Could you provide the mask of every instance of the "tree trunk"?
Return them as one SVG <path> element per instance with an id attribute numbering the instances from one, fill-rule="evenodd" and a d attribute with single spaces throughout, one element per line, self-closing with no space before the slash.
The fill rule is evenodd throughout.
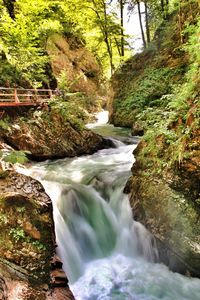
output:
<path id="1" fill-rule="evenodd" d="M 14 21 L 15 17 L 14 7 L 16 0 L 3 0 L 3 3 L 7 10 L 10 16 Z"/>
<path id="2" fill-rule="evenodd" d="M 181 1 L 179 0 L 179 25 L 180 39 L 180 43 L 183 44 L 183 40 L 182 29 L 182 12 L 181 5 Z"/>
<path id="3" fill-rule="evenodd" d="M 150 35 L 149 22 L 148 9 L 147 5 L 147 1 L 146 0 L 144 1 L 145 7 L 145 20 L 146 32 L 147 44 L 151 43 L 150 42 Z"/>
<path id="4" fill-rule="evenodd" d="M 143 28 L 142 19 L 141 11 L 140 7 L 140 3 L 138 0 L 137 3 L 138 13 L 140 26 L 142 38 L 144 48 L 146 48 L 146 41 Z"/>
<path id="5" fill-rule="evenodd" d="M 104 29 L 104 37 L 106 38 L 104 38 L 107 48 L 107 49 L 109 56 L 111 71 L 111 77 L 113 74 L 114 70 L 113 57 L 112 46 L 110 42 L 108 28 L 108 19 L 107 12 L 106 3 L 107 2 L 103 1 L 104 18 L 104 21 L 105 23 L 103 27 Z"/>
<path id="6" fill-rule="evenodd" d="M 165 10 L 165 14 L 167 20 L 168 19 L 169 11 L 169 0 L 166 0 Z"/>
<path id="7" fill-rule="evenodd" d="M 95 12 L 99 21 L 99 24 L 101 32 L 105 42 L 109 59 L 110 66 L 111 70 L 111 77 L 114 71 L 113 56 L 112 46 L 109 34 L 108 25 L 108 18 L 107 13 L 106 2 L 103 0 L 101 1 L 101 5 L 103 16 L 103 17 L 100 15 L 97 4 L 95 0 L 92 0 L 92 2 L 95 8 Z"/>
<path id="8" fill-rule="evenodd" d="M 163 15 L 163 19 L 165 19 L 165 5 L 164 0 L 162 0 L 160 1 L 162 14 Z"/>
<path id="9" fill-rule="evenodd" d="M 123 16 L 124 4 L 124 0 L 120 0 L 120 11 L 121 27 L 121 56 L 124 57 L 124 20 Z"/>

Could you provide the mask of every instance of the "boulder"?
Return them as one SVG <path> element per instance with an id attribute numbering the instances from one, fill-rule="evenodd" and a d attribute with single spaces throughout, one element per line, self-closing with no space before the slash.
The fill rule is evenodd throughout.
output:
<path id="1" fill-rule="evenodd" d="M 52 213 L 52 204 L 50 199 L 45 192 L 41 184 L 34 179 L 18 173 L 14 171 L 7 171 L 6 175 L 0 178 L 0 299 L 11 300 L 15 299 L 22 300 L 28 299 L 36 300 L 55 299 L 54 294 L 62 294 L 62 300 L 74 299 L 68 287 L 68 282 L 67 277 L 62 269 L 62 263 L 55 255 L 55 242 L 54 225 Z M 62 285 L 57 283 L 62 280 Z"/>
<path id="2" fill-rule="evenodd" d="M 0 128 L 0 138 L 15 149 L 20 150 L 27 151 L 29 158 L 38 161 L 49 159 L 54 159 L 58 158 L 71 157 L 84 154 L 91 154 L 97 151 L 97 150 L 110 147 L 112 143 L 108 140 L 95 133 L 90 130 L 84 128 L 75 123 L 71 123 L 65 120 L 65 118 L 55 111 L 49 111 L 51 112 L 46 112 L 44 118 L 37 118 L 32 115 L 26 116 L 27 121 L 20 117 L 18 117 L 11 119 L 8 129 Z"/>

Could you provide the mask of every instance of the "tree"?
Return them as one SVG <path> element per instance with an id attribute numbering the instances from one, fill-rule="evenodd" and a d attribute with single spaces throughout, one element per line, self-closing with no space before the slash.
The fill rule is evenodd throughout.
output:
<path id="1" fill-rule="evenodd" d="M 151 41 L 151 36 L 153 36 L 156 30 L 160 24 L 168 18 L 170 5 L 170 3 L 172 8 L 172 4 L 176 3 L 176 0 L 159 0 L 161 1 L 155 0 L 129 0 L 128 3 L 129 7 L 128 8 L 130 13 L 134 11 L 135 7 L 137 7 L 138 14 L 140 27 L 141 31 L 141 36 L 143 43 L 143 47 L 146 48 Z"/>
<path id="2" fill-rule="evenodd" d="M 124 48 L 125 44 L 124 37 L 124 15 L 123 17 L 124 7 L 125 1 L 123 0 L 119 0 L 120 8 L 120 13 L 121 29 L 121 56 L 124 57 Z"/>
<path id="3" fill-rule="evenodd" d="M 146 48 L 146 44 L 147 45 L 145 36 L 143 26 L 142 18 L 142 14 L 140 5 L 140 1 L 137 0 L 136 3 L 137 3 L 138 13 L 139 20 L 141 32 L 143 44 L 144 48 Z"/>
<path id="4" fill-rule="evenodd" d="M 0 0 L 0 9 L 2 6 L 2 12 L 0 18 L 0 28 L 2 35 L 2 48 L 9 62 L 15 69 L 24 74 L 28 81 L 35 84 L 40 84 L 46 80 L 45 75 L 45 69 L 48 62 L 48 56 L 46 52 L 46 44 L 49 37 L 55 33 L 59 33 L 68 36 L 72 35 L 77 37 L 85 43 L 89 49 L 93 51 L 99 61 L 103 66 L 105 70 L 110 69 L 112 74 L 116 66 L 120 63 L 121 59 L 125 54 L 125 39 L 123 27 L 123 10 L 124 0 L 115 0 L 121 2 L 121 24 L 119 21 L 116 4 L 110 9 L 110 0 L 31 0 Z"/>
<path id="5" fill-rule="evenodd" d="M 150 35 L 149 20 L 149 12 L 147 2 L 147 0 L 144 0 L 145 12 L 145 20 L 146 34 L 146 38 L 147 44 L 149 44 L 151 39 L 150 40 Z"/>
<path id="6" fill-rule="evenodd" d="M 3 3 L 5 7 L 6 7 L 8 12 L 10 16 L 14 21 L 15 17 L 15 4 L 16 0 L 3 0 Z"/>

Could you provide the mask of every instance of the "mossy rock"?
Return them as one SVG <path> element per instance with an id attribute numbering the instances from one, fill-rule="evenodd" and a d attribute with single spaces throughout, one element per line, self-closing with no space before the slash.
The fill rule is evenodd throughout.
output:
<path id="1" fill-rule="evenodd" d="M 48 283 L 50 279 L 50 260 L 53 255 L 55 250 L 54 229 L 52 214 L 52 205 L 50 199 L 45 193 L 43 188 L 39 182 L 29 177 L 11 171 L 6 178 L 1 178 L 0 181 L 1 192 L 0 197 L 0 254 L 1 258 L 6 260 L 21 268 L 25 273 L 27 272 L 31 280 L 39 282 Z"/>

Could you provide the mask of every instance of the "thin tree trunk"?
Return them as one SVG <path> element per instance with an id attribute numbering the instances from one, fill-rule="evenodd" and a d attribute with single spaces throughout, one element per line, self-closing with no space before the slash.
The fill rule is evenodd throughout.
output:
<path id="1" fill-rule="evenodd" d="M 138 13 L 140 26 L 142 38 L 144 48 L 146 48 L 146 42 L 143 28 L 142 19 L 140 6 L 140 2 L 138 0 L 137 3 Z"/>
<path id="2" fill-rule="evenodd" d="M 161 8 L 163 14 L 164 12 L 164 0 L 160 0 Z"/>
<path id="3" fill-rule="evenodd" d="M 16 0 L 3 0 L 3 3 L 7 10 L 10 16 L 14 21 L 15 18 L 15 13 L 14 8 L 16 7 L 14 7 Z"/>
<path id="4" fill-rule="evenodd" d="M 147 44 L 151 43 L 150 42 L 150 35 L 149 22 L 148 13 L 148 9 L 146 0 L 144 1 L 145 7 L 145 20 L 146 32 Z"/>
<path id="5" fill-rule="evenodd" d="M 165 10 L 165 14 L 167 20 L 168 19 L 169 13 L 169 0 L 166 0 Z"/>
<path id="6" fill-rule="evenodd" d="M 125 0 L 120 0 L 120 11 L 121 27 L 121 56 L 124 57 L 124 20 L 123 15 L 124 3 L 123 1 Z"/>
<path id="7" fill-rule="evenodd" d="M 122 56 L 121 53 L 121 46 L 118 41 L 116 37 L 114 37 L 115 42 L 118 52 L 119 56 L 121 57 Z"/>
<path id="8" fill-rule="evenodd" d="M 163 19 L 165 19 L 165 7 L 164 0 L 162 0 L 160 1 L 162 14 L 163 15 Z"/>
<path id="9" fill-rule="evenodd" d="M 92 2 L 95 8 L 95 12 L 99 21 L 99 24 L 101 32 L 104 38 L 104 41 L 106 45 L 108 54 L 111 71 L 111 77 L 114 71 L 113 56 L 112 51 L 112 47 L 109 36 L 108 27 L 107 13 L 106 4 L 104 0 L 102 0 L 101 5 L 102 3 L 103 15 L 103 19 L 99 13 L 96 1 L 94 0 L 92 0 Z"/>
<path id="10" fill-rule="evenodd" d="M 181 5 L 181 1 L 179 0 L 179 25 L 180 39 L 181 44 L 183 44 L 182 28 L 182 14 Z"/>
<path id="11" fill-rule="evenodd" d="M 104 17 L 105 25 L 105 42 L 107 46 L 107 49 L 109 56 L 111 71 L 111 77 L 113 74 L 114 70 L 113 57 L 112 50 L 112 46 L 109 40 L 108 26 L 107 11 L 106 6 L 106 2 L 103 0 Z"/>

